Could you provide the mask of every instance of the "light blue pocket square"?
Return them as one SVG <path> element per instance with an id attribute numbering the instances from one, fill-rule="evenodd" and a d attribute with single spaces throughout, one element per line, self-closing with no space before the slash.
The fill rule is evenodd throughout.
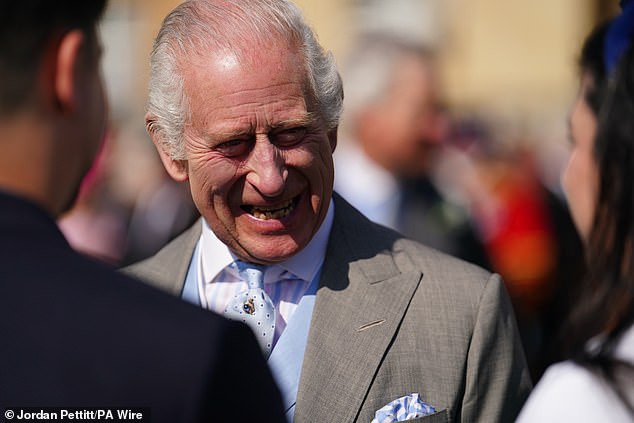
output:
<path id="1" fill-rule="evenodd" d="M 375 416 L 371 423 L 387 423 L 400 422 L 430 415 L 436 413 L 436 409 L 432 406 L 426 403 L 421 400 L 418 393 L 414 393 L 397 399 L 376 411 Z"/>

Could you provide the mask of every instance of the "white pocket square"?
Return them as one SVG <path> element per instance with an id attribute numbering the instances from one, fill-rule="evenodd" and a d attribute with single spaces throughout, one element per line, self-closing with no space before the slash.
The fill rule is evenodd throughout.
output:
<path id="1" fill-rule="evenodd" d="M 421 400 L 418 393 L 415 393 L 399 398 L 387 404 L 387 405 L 376 411 L 375 416 L 371 423 L 387 423 L 400 422 L 430 415 L 436 413 L 436 409 L 432 406 L 426 403 Z"/>

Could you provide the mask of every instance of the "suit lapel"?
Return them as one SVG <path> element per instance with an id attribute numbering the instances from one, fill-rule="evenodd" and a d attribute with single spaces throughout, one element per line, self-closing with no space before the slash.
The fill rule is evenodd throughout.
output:
<path id="1" fill-rule="evenodd" d="M 201 218 L 188 229 L 172 241 L 155 255 L 141 262 L 123 269 L 127 273 L 132 276 L 139 278 L 156 287 L 180 298 L 184 286 L 187 274 L 195 248 L 200 237 L 202 228 Z"/>
<path id="2" fill-rule="evenodd" d="M 353 421 L 357 416 L 379 365 L 399 325 L 422 276 L 416 271 L 401 273 L 390 252 L 373 250 L 371 233 L 358 227 L 360 220 L 347 218 L 357 212 L 336 197 L 335 218 L 319 288 L 316 298 L 298 391 L 295 423 L 308 422 Z"/>

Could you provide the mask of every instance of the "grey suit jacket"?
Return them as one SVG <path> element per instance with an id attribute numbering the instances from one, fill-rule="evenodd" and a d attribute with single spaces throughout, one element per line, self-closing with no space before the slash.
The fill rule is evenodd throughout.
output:
<path id="1" fill-rule="evenodd" d="M 436 408 L 440 413 L 414 421 L 488 422 L 512 422 L 529 393 L 531 385 L 512 310 L 500 277 L 405 238 L 395 232 L 369 221 L 335 193 L 335 216 L 312 318 L 297 397 L 294 422 L 370 422 L 377 410 L 398 397 L 418 392 L 423 400 Z M 154 256 L 127 269 L 131 273 L 175 295 L 180 295 L 194 248 L 199 238 L 201 225 L 197 223 Z"/>

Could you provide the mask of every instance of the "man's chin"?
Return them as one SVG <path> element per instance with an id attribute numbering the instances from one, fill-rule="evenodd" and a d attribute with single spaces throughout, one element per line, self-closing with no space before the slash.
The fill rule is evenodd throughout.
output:
<path id="1" fill-rule="evenodd" d="M 61 205 L 59 209 L 56 214 L 58 217 L 71 211 L 79 201 L 81 196 L 81 185 L 77 184 L 71 192 L 68 197 Z"/>
<path id="2" fill-rule="evenodd" d="M 75 182 L 72 189 L 69 193 L 58 214 L 59 215 L 69 212 L 79 203 L 90 194 L 90 192 L 94 189 L 95 181 L 94 182 L 95 177 L 91 174 L 92 167 L 89 167 L 83 174 L 84 176 L 79 180 Z"/>
<path id="3" fill-rule="evenodd" d="M 299 244 L 288 235 L 283 237 L 273 237 L 255 245 L 248 245 L 242 246 L 239 251 L 232 251 L 242 259 L 248 261 L 268 265 L 282 262 L 294 256 L 306 246 L 307 242 Z"/>

